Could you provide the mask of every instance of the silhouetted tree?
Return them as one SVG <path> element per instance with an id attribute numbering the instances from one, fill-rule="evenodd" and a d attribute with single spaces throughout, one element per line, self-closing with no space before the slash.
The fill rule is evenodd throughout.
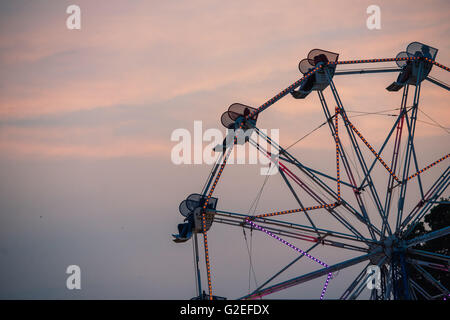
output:
<path id="1" fill-rule="evenodd" d="M 408 237 L 409 239 L 418 237 L 427 233 L 441 229 L 450 226 L 450 204 L 446 203 L 440 203 L 432 208 L 428 214 L 416 225 L 411 233 Z M 441 254 L 449 256 L 450 235 L 446 235 L 446 236 L 438 238 L 417 245 L 413 248 Z M 412 266 L 408 265 L 408 269 L 409 277 L 411 278 L 431 295 L 437 295 L 442 293 L 426 279 Z M 450 288 L 450 272 L 446 271 L 442 271 L 425 267 L 428 272 L 445 287 L 448 289 Z M 445 265 L 445 262 L 426 258 L 421 256 L 417 256 L 418 259 L 425 261 L 436 262 Z M 418 299 L 425 299 L 422 295 L 417 294 Z M 441 201 L 450 201 L 450 197 L 449 199 L 441 199 Z M 448 271 L 448 263 L 446 266 Z"/>

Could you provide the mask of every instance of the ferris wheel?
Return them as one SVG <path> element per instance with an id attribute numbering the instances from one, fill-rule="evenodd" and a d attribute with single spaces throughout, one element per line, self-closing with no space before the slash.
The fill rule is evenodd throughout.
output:
<path id="1" fill-rule="evenodd" d="M 208 233 L 214 223 L 258 231 L 290 248 L 297 254 L 296 258 L 254 290 L 232 299 L 257 299 L 320 278 L 325 279 L 316 298 L 325 299 L 328 285 L 335 280 L 335 273 L 359 264 L 364 267 L 337 299 L 357 299 L 369 282 L 376 285 L 370 286 L 370 299 L 447 299 L 450 295 L 450 291 L 430 273 L 430 269 L 449 272 L 450 256 L 418 248 L 419 244 L 447 236 L 450 232 L 450 225 L 418 236 L 414 232 L 417 225 L 436 204 L 449 204 L 442 198 L 450 182 L 449 150 L 441 150 L 441 157 L 430 163 L 420 163 L 414 140 L 422 82 L 427 81 L 444 89 L 443 94 L 450 89 L 448 85 L 428 75 L 434 66 L 450 72 L 449 68 L 435 61 L 438 49 L 415 41 L 394 58 L 340 61 L 337 53 L 319 49 L 312 50 L 299 64 L 299 70 L 304 76 L 257 108 L 235 103 L 221 116 L 221 122 L 228 130 L 227 139 L 215 148 L 218 156 L 201 192 L 190 194 L 178 207 L 185 220 L 178 225 L 178 234 L 173 234 L 176 243 L 193 241 L 197 299 L 222 299 L 213 292 L 221 284 L 213 284 Z M 218 208 L 218 196 L 213 196 L 234 146 L 248 144 L 270 161 L 294 197 L 297 207 L 251 215 Z M 331 142 L 335 151 L 335 167 L 326 171 L 311 167 L 297 158 L 257 126 L 258 118 L 262 112 L 284 97 L 298 99 L 299 103 L 313 92 L 317 93 L 325 120 L 321 126 L 328 128 L 333 138 Z M 383 143 L 377 149 L 364 135 L 364 129 L 356 126 L 344 105 L 333 80 L 337 75 L 392 73 L 398 77 L 385 89 L 394 94 L 401 91 L 401 101 Z M 328 246 L 336 250 L 353 251 L 357 256 L 328 266 L 324 257 L 316 257 L 313 250 L 319 245 Z M 274 283 L 277 277 L 301 258 L 313 260 L 317 267 L 314 271 L 298 275 L 282 282 Z M 372 64 L 382 62 L 395 62 L 395 67 L 356 69 L 338 69 L 342 65 Z M 321 210 L 336 227 L 323 227 L 313 214 Z M 203 239 L 205 274 L 201 275 L 199 264 L 199 235 Z M 440 293 L 432 296 L 415 277 L 418 273 L 424 279 Z M 431 183 L 424 184 L 422 177 L 430 170 L 440 173 Z M 300 224 L 283 218 L 302 215 L 308 223 Z M 324 91 L 329 89 L 334 100 L 330 103 L 325 97 Z M 202 275 L 208 282 L 202 291 Z M 267 144 L 256 141 L 255 136 Z"/>

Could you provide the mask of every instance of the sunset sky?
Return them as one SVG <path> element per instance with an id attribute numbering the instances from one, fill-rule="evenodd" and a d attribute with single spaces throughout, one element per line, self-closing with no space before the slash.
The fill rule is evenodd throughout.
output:
<path id="1" fill-rule="evenodd" d="M 208 165 L 174 165 L 171 160 L 171 151 L 176 143 L 169 139 L 174 129 L 183 128 L 193 132 L 194 121 L 203 121 L 203 129 L 216 128 L 223 130 L 219 116 L 234 102 L 257 107 L 301 77 L 297 65 L 311 49 L 319 48 L 339 53 L 340 60 L 394 57 L 411 42 L 418 41 L 439 49 L 436 61 L 450 66 L 450 3 L 446 1 L 189 1 L 64 0 L 10 1 L 1 0 L 0 8 L 0 298 L 38 298 L 49 299 L 96 298 L 185 299 L 195 295 L 191 242 L 175 245 L 170 239 L 181 219 L 177 205 L 190 193 L 200 192 L 210 170 Z M 220 295 L 235 298 L 247 293 L 248 259 L 241 229 L 213 225 L 210 238 L 213 281 Z M 420 112 L 417 127 L 416 140 L 422 167 L 448 153 L 450 118 L 447 91 L 428 82 L 423 82 L 420 105 L 425 114 L 447 129 L 441 129 Z M 301 101 L 288 96 L 258 116 L 258 127 L 279 130 L 281 145 L 289 145 L 325 121 L 316 93 Z M 335 77 L 335 83 L 347 110 L 375 112 L 399 107 L 402 92 L 391 93 L 384 90 L 397 76 L 390 74 Z M 217 193 L 220 209 L 246 213 L 265 178 L 258 175 L 259 165 L 233 165 L 226 169 Z M 333 175 L 333 142 L 326 126 L 294 147 L 293 153 Z M 272 241 L 256 242 L 264 235 L 255 235 L 255 255 L 261 253 L 256 271 L 261 281 L 296 256 Z M 378 149 L 393 122 L 392 117 L 371 116 L 355 118 L 354 123 Z M 262 212 L 296 206 L 275 176 L 261 205 Z M 68 291 L 65 286 L 67 265 L 80 265 L 82 274 L 82 290 Z M 373 3 L 381 7 L 381 30 L 368 30 L 366 8 Z M 68 30 L 66 7 L 76 3 L 81 9 L 81 30 Z M 298 298 L 318 298 L 310 290 L 317 290 L 320 281 L 290 290 Z M 342 284 L 330 285 L 329 298 L 338 297 L 351 275 L 342 273 Z M 332 250 L 321 248 L 316 254 L 330 261 L 345 259 Z M 428 184 L 449 164 L 447 160 L 423 178 Z M 449 83 L 449 73 L 433 67 L 432 76 Z M 327 88 L 330 106 L 335 105 Z M 294 269 L 291 276 L 304 272 Z"/>

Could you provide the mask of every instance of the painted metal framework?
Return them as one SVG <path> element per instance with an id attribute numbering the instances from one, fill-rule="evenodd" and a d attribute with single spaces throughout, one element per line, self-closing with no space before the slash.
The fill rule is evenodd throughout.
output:
<path id="1" fill-rule="evenodd" d="M 429 211 L 432 205 L 440 203 L 440 198 L 449 185 L 450 177 L 450 166 L 446 166 L 438 178 L 426 189 L 421 178 L 423 172 L 445 161 L 449 154 L 422 168 L 419 164 L 414 139 L 421 87 L 420 74 L 425 62 L 450 72 L 448 67 L 424 57 L 397 58 L 341 61 L 322 63 L 248 115 L 247 119 L 262 112 L 298 87 L 318 70 L 325 70 L 336 109 L 331 111 L 322 91 L 317 91 L 321 106 L 336 146 L 336 176 L 309 167 L 275 142 L 256 126 L 253 131 L 276 151 L 277 157 L 251 138 L 248 142 L 271 160 L 274 166 L 278 166 L 279 172 L 299 206 L 294 209 L 260 214 L 253 216 L 220 210 L 215 210 L 214 222 L 233 226 L 261 231 L 298 251 L 300 255 L 271 277 L 251 293 L 243 296 L 238 299 L 253 299 L 262 297 L 328 274 L 321 299 L 334 272 L 364 262 L 368 265 L 377 265 L 381 271 L 381 286 L 371 290 L 370 299 L 412 299 L 420 297 L 427 299 L 442 299 L 450 294 L 449 290 L 432 277 L 425 268 L 432 268 L 447 271 L 450 257 L 412 248 L 417 244 L 448 235 L 450 227 L 429 233 L 418 238 L 410 238 L 411 232 L 417 224 Z M 328 68 L 334 65 L 362 64 L 410 60 L 420 65 L 416 85 L 408 84 L 404 86 L 398 115 L 379 150 L 375 149 L 350 120 Z M 196 233 L 193 240 L 198 297 L 214 299 L 206 222 L 206 208 L 225 168 L 233 146 L 232 144 L 225 152 L 221 153 L 208 178 L 202 193 L 206 200 L 203 205 L 203 238 L 208 294 L 203 294 L 200 276 L 198 242 Z M 309 254 L 319 244 L 359 252 L 357 257 L 331 265 L 327 265 Z M 308 257 L 321 264 L 320 269 L 276 284 L 272 284 L 277 277 L 303 257 Z M 310 214 L 315 210 L 324 210 L 344 228 L 346 232 L 319 228 Z M 355 299 L 359 297 L 369 277 L 364 268 L 342 294 L 341 299 Z M 436 296 L 430 294 L 408 275 L 407 265 L 411 265 L 442 293 Z M 382 195 L 374 182 L 373 170 L 377 162 L 381 164 L 389 177 L 385 190 L 386 194 Z M 399 72 L 399 68 L 378 68 L 380 69 L 336 70 L 335 76 L 372 73 Z M 404 204 L 407 194 L 407 188 L 414 179 L 417 183 L 420 197 L 407 200 L 417 205 L 409 212 Z M 357 179 L 356 170 L 341 142 L 343 134 L 347 136 L 357 160 L 357 165 L 363 176 Z M 289 214 L 304 214 L 310 225 L 303 225 L 281 220 L 277 217 Z M 309 199 L 314 199 L 317 205 L 306 208 L 292 184 L 297 185 Z M 311 247 L 304 251 L 287 242 L 285 237 L 313 243 Z M 353 205 L 342 196 L 341 189 L 351 190 L 357 205 Z M 426 77 L 428 81 L 448 91 L 449 87 L 435 79 Z M 385 151 L 388 142 L 393 140 L 393 152 L 389 156 Z M 368 148 L 374 157 L 369 160 L 363 153 L 364 148 Z M 401 142 L 405 143 L 405 158 L 400 157 Z M 374 213 L 380 217 L 381 225 L 376 225 L 373 220 Z M 373 208 L 368 209 L 366 197 L 373 199 Z M 355 217 L 358 223 L 349 223 L 347 216 Z M 408 106 L 407 102 L 412 90 L 412 105 Z M 391 216 L 395 223 L 388 223 Z M 394 190 L 398 191 L 398 197 L 394 196 Z M 335 183 L 335 188 L 330 186 L 330 182 Z M 396 210 L 392 204 L 398 202 Z M 365 230 L 366 237 L 360 230 Z"/>

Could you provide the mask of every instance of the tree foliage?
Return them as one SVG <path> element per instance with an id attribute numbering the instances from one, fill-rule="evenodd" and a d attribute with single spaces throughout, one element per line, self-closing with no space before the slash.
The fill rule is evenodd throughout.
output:
<path id="1" fill-rule="evenodd" d="M 441 203 L 433 207 L 427 215 L 414 228 L 408 238 L 415 238 L 424 234 L 450 226 L 450 208 L 449 199 L 441 199 L 442 202 L 448 202 L 446 203 Z M 416 245 L 414 249 L 437 253 L 449 256 L 450 239 L 450 235 L 446 235 L 446 236 L 438 238 Z M 409 265 L 408 270 L 409 276 L 427 292 L 432 296 L 442 293 L 419 272 L 413 267 Z M 438 270 L 433 268 L 422 267 L 446 288 L 450 288 L 450 272 Z M 420 256 L 415 257 L 420 260 L 446 265 L 447 271 L 449 266 L 445 262 Z M 417 294 L 418 299 L 425 299 L 422 295 Z"/>

